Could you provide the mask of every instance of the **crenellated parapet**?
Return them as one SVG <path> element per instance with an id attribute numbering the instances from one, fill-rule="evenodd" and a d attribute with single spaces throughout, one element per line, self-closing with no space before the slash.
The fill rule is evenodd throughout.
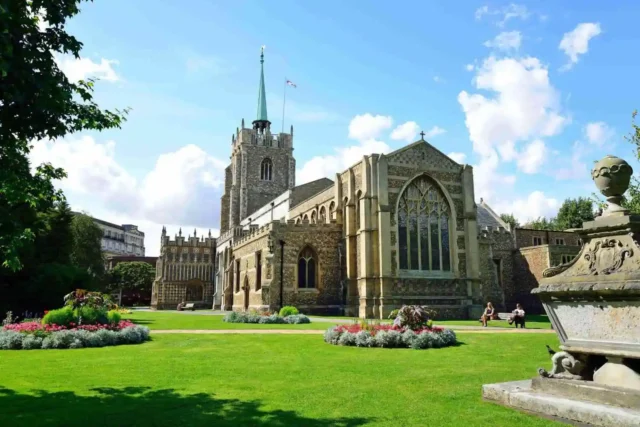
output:
<path id="1" fill-rule="evenodd" d="M 161 238 L 161 249 L 166 246 L 180 246 L 200 248 L 215 248 L 217 239 L 212 236 L 210 230 L 207 236 L 197 236 L 197 232 L 195 229 L 193 235 L 183 236 L 182 234 L 182 230 L 180 229 L 178 234 L 175 235 L 174 239 L 167 235 L 165 226 L 163 228 Z"/>
<path id="2" fill-rule="evenodd" d="M 478 239 L 481 241 L 489 241 L 498 236 L 510 234 L 510 232 L 503 227 L 483 226 L 478 235 Z"/>

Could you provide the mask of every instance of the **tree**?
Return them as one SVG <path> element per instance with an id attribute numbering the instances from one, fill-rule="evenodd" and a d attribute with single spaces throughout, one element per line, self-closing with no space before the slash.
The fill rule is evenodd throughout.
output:
<path id="1" fill-rule="evenodd" d="M 501 214 L 500 217 L 502 221 L 509 225 L 513 229 L 517 227 L 521 227 L 519 221 L 515 218 L 513 214 Z"/>
<path id="2" fill-rule="evenodd" d="M 73 219 L 71 225 L 71 232 L 73 240 L 73 247 L 71 255 L 71 261 L 77 266 L 87 271 L 93 277 L 98 280 L 102 279 L 104 272 L 105 264 L 101 248 L 101 242 L 103 235 L 102 229 L 96 224 L 92 218 L 84 214 L 76 214 Z"/>
<path id="3" fill-rule="evenodd" d="M 556 227 L 560 230 L 564 230 L 572 228 L 582 228 L 582 222 L 594 220 L 594 209 L 592 200 L 581 197 L 577 199 L 566 199 L 561 206 L 555 219 Z"/>
<path id="4" fill-rule="evenodd" d="M 527 223 L 523 227 L 525 228 L 539 230 L 556 230 L 557 228 L 555 221 L 555 218 L 548 219 L 544 217 L 538 217 L 538 218 Z"/>
<path id="5" fill-rule="evenodd" d="M 39 165 L 33 173 L 30 168 L 28 157 L 33 141 L 60 138 L 68 134 L 85 130 L 103 130 L 120 126 L 129 110 L 102 111 L 93 100 L 94 80 L 72 83 L 58 67 L 54 55 L 70 54 L 79 59 L 82 43 L 66 32 L 65 25 L 69 19 L 79 13 L 79 4 L 84 0 L 26 0 L 22 1 L 3 1 L 0 5 L 0 103 L 0 202 L 0 258 L 3 266 L 15 271 L 23 268 L 20 249 L 34 241 L 35 233 L 31 226 L 30 217 L 34 214 L 25 211 L 45 212 L 63 197 L 61 192 L 55 189 L 52 182 L 65 176 L 64 171 L 49 164 Z"/>
<path id="6" fill-rule="evenodd" d="M 111 271 L 109 275 L 109 284 L 108 289 L 111 291 L 117 291 L 121 294 L 119 299 L 121 303 L 123 290 L 134 290 L 142 292 L 150 292 L 152 287 L 156 272 L 154 267 L 145 262 L 120 262 Z"/>

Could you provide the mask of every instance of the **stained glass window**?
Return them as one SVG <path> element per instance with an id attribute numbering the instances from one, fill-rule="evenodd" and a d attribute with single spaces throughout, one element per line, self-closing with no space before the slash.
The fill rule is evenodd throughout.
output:
<path id="1" fill-rule="evenodd" d="M 403 270 L 451 271 L 450 223 L 450 208 L 443 194 L 434 182 L 426 176 L 421 176 L 413 181 L 404 191 L 400 197 L 397 216 L 398 224 L 399 268 Z"/>
<path id="2" fill-rule="evenodd" d="M 307 246 L 301 252 L 298 261 L 298 288 L 315 288 L 316 284 L 316 268 L 317 262 L 315 254 L 311 248 Z"/>

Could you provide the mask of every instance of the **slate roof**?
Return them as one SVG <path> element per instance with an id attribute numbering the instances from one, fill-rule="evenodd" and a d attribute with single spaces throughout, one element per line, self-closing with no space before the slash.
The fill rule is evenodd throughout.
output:
<path id="1" fill-rule="evenodd" d="M 477 206 L 477 221 L 479 228 L 487 227 L 487 226 L 495 228 L 500 227 L 508 228 L 507 224 L 503 222 L 497 214 L 485 203 L 482 200 Z"/>

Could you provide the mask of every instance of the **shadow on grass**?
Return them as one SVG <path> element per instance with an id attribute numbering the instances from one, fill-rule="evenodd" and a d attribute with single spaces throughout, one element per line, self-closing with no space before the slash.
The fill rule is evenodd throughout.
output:
<path id="1" fill-rule="evenodd" d="M 135 324 L 142 325 L 147 325 L 151 324 L 156 323 L 154 320 L 142 319 L 127 319 L 129 320 Z"/>
<path id="2" fill-rule="evenodd" d="M 20 393 L 0 386 L 0 407 L 5 408 L 0 413 L 0 426 L 84 426 L 88 425 L 129 426 L 224 426 L 246 426 L 269 427 L 301 426 L 310 427 L 354 427 L 363 425 L 373 420 L 362 418 L 330 418 L 314 419 L 304 417 L 293 411 L 261 409 L 260 401 L 243 401 L 235 399 L 219 399 L 212 395 L 203 393 L 193 394 L 182 394 L 173 389 L 152 390 L 148 387 L 102 388 L 90 389 L 95 394 L 90 396 L 78 395 L 70 391 L 51 392 L 42 390 L 35 390 L 28 394 Z"/>

